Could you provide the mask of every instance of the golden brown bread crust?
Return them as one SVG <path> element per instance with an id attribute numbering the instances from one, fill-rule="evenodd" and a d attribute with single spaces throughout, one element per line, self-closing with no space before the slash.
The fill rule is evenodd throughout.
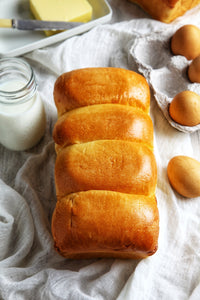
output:
<path id="1" fill-rule="evenodd" d="M 153 147 L 153 126 L 152 121 L 149 115 L 139 109 L 128 106 L 116 104 L 103 104 L 101 105 L 93 105 L 75 109 L 61 116 L 56 123 L 53 132 L 53 136 L 54 140 L 59 146 L 64 147 L 73 144 L 89 142 L 96 140 L 110 139 L 133 141 L 139 141 L 145 143 L 151 147 Z"/>
<path id="2" fill-rule="evenodd" d="M 53 236 L 56 242 L 55 246 L 61 254 L 69 258 L 83 258 L 104 256 L 108 257 L 133 258 L 145 257 L 153 254 L 157 249 L 158 229 L 159 217 L 156 199 L 154 195 L 148 196 L 129 195 L 122 193 L 107 191 L 94 191 L 96 190 L 71 194 L 58 201 L 54 212 L 52 224 L 52 230 Z"/>
<path id="3" fill-rule="evenodd" d="M 55 83 L 54 95 L 59 117 L 54 129 L 53 136 L 56 143 L 57 155 L 55 167 L 55 178 L 57 202 L 52 221 L 52 230 L 56 250 L 65 257 L 70 258 L 115 257 L 120 258 L 142 258 L 153 254 L 157 249 L 159 226 L 159 218 L 155 195 L 157 176 L 155 158 L 153 152 L 153 129 L 152 122 L 149 116 L 150 92 L 146 80 L 140 75 L 128 70 L 113 68 L 87 68 L 66 73 L 60 76 Z"/>
<path id="4" fill-rule="evenodd" d="M 129 0 L 129 1 L 137 4 L 140 6 L 148 13 L 154 18 L 163 22 L 168 23 L 172 22 L 173 20 L 182 15 L 188 10 L 194 7 L 198 4 L 200 3 L 200 0 L 151 0 L 153 1 L 145 0 Z"/>
<path id="5" fill-rule="evenodd" d="M 117 68 L 86 68 L 84 69 L 76 70 L 62 74 L 55 83 L 54 90 L 54 98 L 58 113 L 59 116 L 68 111 L 79 107 L 97 104 L 101 104 L 114 103 L 139 107 L 148 112 L 150 104 L 150 93 L 148 85 L 144 77 L 139 74 L 128 70 Z"/>
<path id="6" fill-rule="evenodd" d="M 90 190 L 107 190 L 127 193 L 149 195 L 155 192 L 157 177 L 156 161 L 152 152 L 148 147 L 140 143 L 114 140 L 103 140 L 101 141 L 95 141 L 87 143 L 68 146 L 58 153 L 55 166 L 55 180 L 57 196 L 59 198 L 71 193 Z"/>

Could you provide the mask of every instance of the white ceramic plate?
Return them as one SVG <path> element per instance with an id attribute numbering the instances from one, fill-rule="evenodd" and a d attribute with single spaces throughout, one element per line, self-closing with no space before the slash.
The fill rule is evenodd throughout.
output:
<path id="1" fill-rule="evenodd" d="M 92 5 L 93 9 L 93 13 L 92 20 L 89 22 L 72 29 L 58 33 L 47 38 L 43 32 L 27 31 L 23 31 L 12 29 L 4 28 L 0 28 L 0 57 L 6 57 L 10 56 L 12 57 L 21 55 L 36 49 L 44 47 L 58 42 L 66 39 L 75 35 L 80 34 L 86 31 L 99 24 L 102 24 L 107 22 L 111 19 L 112 11 L 109 5 L 106 0 L 87 0 Z M 29 7 L 29 0 L 0 0 L 0 18 L 10 18 L 27 19 L 32 18 L 31 13 Z"/>

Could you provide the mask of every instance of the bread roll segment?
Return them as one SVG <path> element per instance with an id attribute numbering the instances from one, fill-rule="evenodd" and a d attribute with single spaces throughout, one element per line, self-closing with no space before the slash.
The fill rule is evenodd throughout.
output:
<path id="1" fill-rule="evenodd" d="M 150 99 L 150 93 L 148 85 L 144 77 L 134 72 L 128 70 L 117 68 L 86 68 L 84 69 L 75 70 L 63 74 L 56 80 L 54 88 L 54 98 L 58 113 L 59 116 L 68 111 L 79 107 L 98 104 L 103 104 L 114 103 L 139 107 L 147 112 L 149 111 Z"/>
<path id="2" fill-rule="evenodd" d="M 127 193 L 148 195 L 154 193 L 157 179 L 157 174 L 155 158 L 151 150 L 143 144 L 119 140 L 102 140 L 92 142 L 69 146 L 60 151 L 58 154 L 55 166 L 55 180 L 57 193 L 57 197 L 60 198 L 71 193 L 90 190 L 109 190 Z"/>
<path id="3" fill-rule="evenodd" d="M 146 113 L 136 108 L 124 105 L 114 104 L 104 104 L 98 105 L 87 106 L 75 109 L 65 114 L 59 118 L 55 125 L 53 133 L 53 137 L 58 146 L 64 147 L 73 144 L 83 143 L 98 140 L 106 139 L 110 140 L 114 139 L 118 140 L 137 141 L 145 143 L 151 147 L 153 147 L 153 125 L 150 116 Z"/>
<path id="4" fill-rule="evenodd" d="M 61 254 L 69 258 L 83 258 L 104 256 L 109 255 L 113 257 L 126 258 L 136 258 L 154 254 L 157 249 L 158 227 L 159 218 L 158 214 L 157 203 L 154 195 L 148 196 L 127 194 L 123 193 L 100 190 L 102 191 L 91 190 L 84 192 L 74 193 L 67 196 L 58 201 L 53 216 L 53 234 L 55 241 L 55 246 Z"/>
<path id="5" fill-rule="evenodd" d="M 118 68 L 87 68 L 69 72 L 61 75 L 55 83 L 54 98 L 58 113 L 58 120 L 54 127 L 53 136 L 56 144 L 57 156 L 55 166 L 55 180 L 57 199 L 57 204 L 53 214 L 52 223 L 52 233 L 55 244 L 55 249 L 64 257 L 77 259 L 82 258 L 105 257 L 130 258 L 143 258 L 155 253 L 157 249 L 159 229 L 159 215 L 155 194 L 157 179 L 156 161 L 153 152 L 153 126 L 149 115 L 150 99 L 150 93 L 148 85 L 144 77 L 132 71 Z"/>

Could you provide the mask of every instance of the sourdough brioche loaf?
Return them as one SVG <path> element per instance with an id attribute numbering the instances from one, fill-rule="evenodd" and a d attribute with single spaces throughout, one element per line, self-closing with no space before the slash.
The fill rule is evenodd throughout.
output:
<path id="1" fill-rule="evenodd" d="M 129 1 L 137 4 L 141 7 L 154 18 L 163 22 L 168 23 L 172 22 L 174 20 L 178 17 L 183 15 L 187 10 L 189 10 L 194 7 L 200 3 L 200 0 L 151 0 L 153 1 L 145 0 L 129 0 Z"/>
<path id="2" fill-rule="evenodd" d="M 155 158 L 153 152 L 153 125 L 149 115 L 150 97 L 149 87 L 144 77 L 132 71 L 116 68 L 88 68 L 76 70 L 63 74 L 57 79 L 54 89 L 54 97 L 58 112 L 58 120 L 54 127 L 53 136 L 56 145 L 57 155 L 55 166 L 55 180 L 57 201 L 52 220 L 52 232 L 55 244 L 55 248 L 59 253 L 68 258 L 116 257 L 123 258 L 143 258 L 155 253 L 157 248 L 159 229 L 159 216 L 155 194 L 157 179 L 157 171 Z"/>

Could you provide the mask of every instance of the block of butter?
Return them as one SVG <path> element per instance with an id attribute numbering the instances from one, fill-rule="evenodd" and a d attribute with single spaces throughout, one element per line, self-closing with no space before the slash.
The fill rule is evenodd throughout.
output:
<path id="1" fill-rule="evenodd" d="M 30 0 L 30 9 L 35 18 L 39 20 L 50 21 L 57 21 L 78 22 L 87 22 L 91 20 L 92 16 L 92 7 L 87 0 Z M 47 36 L 56 33 L 53 31 L 44 31 Z"/>

